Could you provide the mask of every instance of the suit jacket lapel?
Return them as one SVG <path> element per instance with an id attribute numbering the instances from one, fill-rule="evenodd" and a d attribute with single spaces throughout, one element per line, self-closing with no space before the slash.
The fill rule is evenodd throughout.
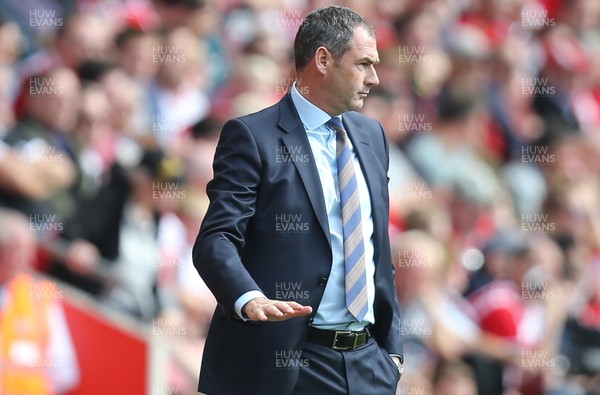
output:
<path id="1" fill-rule="evenodd" d="M 331 244 L 327 213 L 320 180 L 313 154 L 304 127 L 294 106 L 289 94 L 281 100 L 279 126 L 287 133 L 282 136 L 282 141 L 285 146 L 291 149 L 297 149 L 299 146 L 302 152 L 308 153 L 310 160 L 306 163 L 299 163 L 293 162 L 301 178 L 309 198 L 311 204 L 329 244 Z"/>
<path id="2" fill-rule="evenodd" d="M 383 218 L 380 213 L 386 208 L 382 203 L 381 196 L 382 193 L 381 188 L 387 186 L 381 186 L 378 180 L 381 179 L 381 174 L 377 174 L 383 170 L 379 165 L 379 160 L 375 155 L 370 138 L 364 130 L 364 127 L 348 116 L 344 116 L 343 119 L 344 126 L 352 143 L 355 152 L 357 156 L 366 181 L 370 197 L 374 231 L 374 259 L 377 263 L 380 249 L 378 246 L 382 239 L 381 229 L 388 225 L 382 223 Z"/>

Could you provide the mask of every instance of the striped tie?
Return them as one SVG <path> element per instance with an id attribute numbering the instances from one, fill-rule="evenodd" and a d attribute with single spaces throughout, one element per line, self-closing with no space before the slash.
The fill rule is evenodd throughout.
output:
<path id="1" fill-rule="evenodd" d="M 359 321 L 363 319 L 368 310 L 367 298 L 365 252 L 363 237 L 363 229 L 361 219 L 360 199 L 352 155 L 350 151 L 348 137 L 339 118 L 334 117 L 326 124 L 336 131 L 336 148 L 338 175 L 340 192 L 343 230 L 345 270 L 345 293 L 346 305 L 351 314 Z"/>

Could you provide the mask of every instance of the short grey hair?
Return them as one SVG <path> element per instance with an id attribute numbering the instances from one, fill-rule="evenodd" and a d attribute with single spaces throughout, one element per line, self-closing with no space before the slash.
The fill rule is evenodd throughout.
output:
<path id="1" fill-rule="evenodd" d="M 367 20 L 347 7 L 337 6 L 330 6 L 317 9 L 308 14 L 299 28 L 294 41 L 294 54 L 296 70 L 301 70 L 306 67 L 314 55 L 317 48 L 322 46 L 328 49 L 332 54 L 335 61 L 339 60 L 350 47 L 350 42 L 354 34 L 355 27 L 359 25 L 364 26 L 371 35 L 375 36 L 375 28 L 367 22 Z"/>

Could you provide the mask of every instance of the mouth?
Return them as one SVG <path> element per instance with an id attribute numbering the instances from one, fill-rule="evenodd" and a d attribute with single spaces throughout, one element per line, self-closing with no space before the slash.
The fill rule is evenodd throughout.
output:
<path id="1" fill-rule="evenodd" d="M 358 95 L 364 98 L 367 97 L 369 92 L 358 92 Z"/>

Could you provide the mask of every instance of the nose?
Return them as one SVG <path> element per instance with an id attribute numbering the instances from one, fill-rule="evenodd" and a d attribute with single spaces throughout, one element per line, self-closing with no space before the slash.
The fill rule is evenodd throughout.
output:
<path id="1" fill-rule="evenodd" d="M 374 66 L 372 65 L 371 65 L 368 70 L 365 80 L 365 85 L 369 86 L 370 87 L 375 86 L 379 84 L 379 79 L 376 71 Z"/>

